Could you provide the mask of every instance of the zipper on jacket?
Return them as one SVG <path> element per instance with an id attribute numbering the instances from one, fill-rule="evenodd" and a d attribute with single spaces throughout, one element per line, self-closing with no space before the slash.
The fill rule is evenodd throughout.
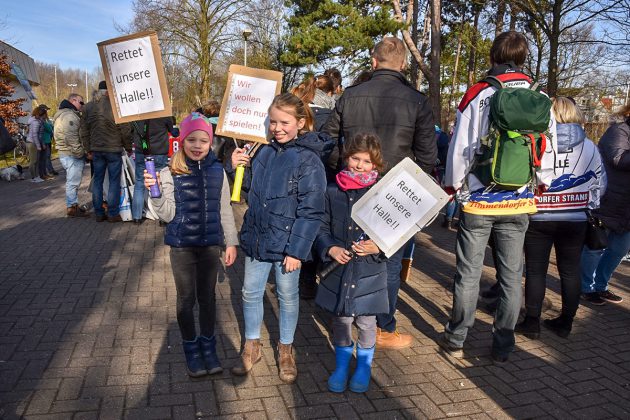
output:
<path id="1" fill-rule="evenodd" d="M 200 161 L 198 161 L 198 166 L 200 171 L 200 175 L 202 180 L 203 196 L 203 214 L 201 215 L 202 225 L 202 229 L 203 239 L 204 245 L 208 245 L 206 243 L 207 235 L 206 226 L 207 204 L 207 191 L 206 178 L 202 170 Z"/>

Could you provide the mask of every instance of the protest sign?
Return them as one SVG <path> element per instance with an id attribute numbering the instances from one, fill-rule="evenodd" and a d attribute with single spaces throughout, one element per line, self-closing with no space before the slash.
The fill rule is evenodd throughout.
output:
<path id="1" fill-rule="evenodd" d="M 352 209 L 352 218 L 369 236 L 388 258 L 392 255 L 410 239 L 413 235 L 427 224 L 449 200 L 449 196 L 409 158 L 405 159 L 393 168 L 359 200 L 354 205 Z"/>
<path id="2" fill-rule="evenodd" d="M 282 81 L 282 73 L 275 71 L 255 69 L 232 64 L 229 68 L 228 79 L 217 126 L 217 134 L 224 136 L 264 143 L 267 143 L 268 109 L 274 97 L 280 93 Z"/>
<path id="3" fill-rule="evenodd" d="M 146 31 L 97 43 L 106 80 L 114 117 L 116 123 L 121 123 L 147 119 L 172 116 L 172 112 L 161 56 L 157 34 L 153 31 Z"/>

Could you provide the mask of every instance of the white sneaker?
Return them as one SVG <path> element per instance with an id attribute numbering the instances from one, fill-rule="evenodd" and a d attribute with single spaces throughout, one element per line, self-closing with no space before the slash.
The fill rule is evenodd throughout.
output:
<path id="1" fill-rule="evenodd" d="M 44 181 L 41 177 L 37 176 L 39 177 L 36 177 L 32 179 L 31 178 L 31 182 L 36 183 L 44 182 Z"/>

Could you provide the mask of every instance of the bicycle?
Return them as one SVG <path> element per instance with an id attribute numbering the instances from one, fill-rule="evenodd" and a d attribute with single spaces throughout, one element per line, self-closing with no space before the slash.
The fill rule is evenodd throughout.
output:
<path id="1" fill-rule="evenodd" d="M 13 137 L 16 141 L 16 145 L 13 151 L 13 156 L 15 163 L 24 167 L 28 166 L 29 160 L 29 155 L 28 148 L 26 140 L 27 136 L 27 132 L 28 126 L 20 123 L 18 133 Z"/>

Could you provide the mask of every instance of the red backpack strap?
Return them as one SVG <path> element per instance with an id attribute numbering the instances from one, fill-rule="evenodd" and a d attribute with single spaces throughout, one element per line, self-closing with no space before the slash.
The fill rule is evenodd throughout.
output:
<path id="1" fill-rule="evenodd" d="M 537 147 L 536 140 L 533 134 L 525 134 L 530 138 L 531 142 L 532 154 L 532 162 L 534 166 L 538 168 L 541 167 L 541 160 L 544 153 L 546 149 L 546 136 L 541 133 L 541 144 L 540 149 L 537 153 Z"/>

